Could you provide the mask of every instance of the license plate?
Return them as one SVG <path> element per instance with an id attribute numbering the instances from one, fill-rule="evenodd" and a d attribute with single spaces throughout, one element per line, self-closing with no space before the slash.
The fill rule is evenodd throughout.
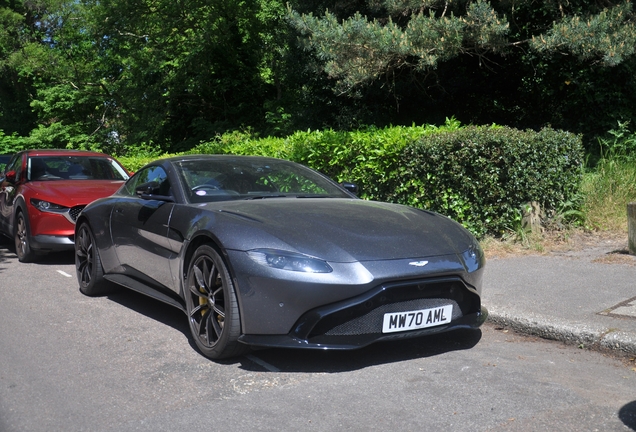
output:
<path id="1" fill-rule="evenodd" d="M 453 305 L 446 305 L 440 307 L 413 311 L 390 313 L 384 314 L 383 323 L 383 328 L 382 332 L 385 333 L 414 330 L 445 324 L 451 322 Z"/>

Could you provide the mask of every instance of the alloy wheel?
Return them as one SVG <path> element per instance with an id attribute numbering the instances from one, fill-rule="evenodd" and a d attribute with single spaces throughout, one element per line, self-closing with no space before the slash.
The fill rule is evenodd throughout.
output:
<path id="1" fill-rule="evenodd" d="M 75 249 L 76 259 L 76 268 L 79 281 L 82 286 L 87 286 L 91 283 L 94 260 L 94 247 L 92 239 L 87 227 L 84 224 L 79 231 Z"/>
<path id="2" fill-rule="evenodd" d="M 189 289 L 193 307 L 189 313 L 192 329 L 197 331 L 195 335 L 204 346 L 213 347 L 221 337 L 225 326 L 225 297 L 223 281 L 219 270 L 212 259 L 205 254 L 197 258 L 192 267 L 193 276 Z"/>
<path id="3" fill-rule="evenodd" d="M 26 218 L 23 212 L 21 210 L 16 216 L 16 228 L 14 241 L 15 241 L 16 254 L 20 262 L 32 262 L 35 258 L 35 254 L 31 248 L 29 241 L 28 227 Z"/>

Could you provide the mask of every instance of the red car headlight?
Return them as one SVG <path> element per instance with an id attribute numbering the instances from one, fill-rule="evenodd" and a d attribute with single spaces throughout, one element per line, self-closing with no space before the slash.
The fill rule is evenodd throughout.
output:
<path id="1" fill-rule="evenodd" d="M 67 211 L 69 207 L 62 206 L 57 204 L 42 200 L 32 198 L 30 201 L 33 206 L 40 210 L 45 212 L 49 212 L 58 213 Z"/>

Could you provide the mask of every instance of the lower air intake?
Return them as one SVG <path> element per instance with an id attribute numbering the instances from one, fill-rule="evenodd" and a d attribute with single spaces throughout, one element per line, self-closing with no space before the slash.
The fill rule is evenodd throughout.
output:
<path id="1" fill-rule="evenodd" d="M 325 335 L 334 336 L 348 336 L 378 333 L 382 333 L 383 319 L 385 313 L 404 312 L 413 311 L 425 309 L 436 308 L 449 304 L 453 306 L 452 320 L 455 320 L 463 316 L 460 308 L 456 301 L 450 299 L 438 298 L 424 298 L 389 304 L 381 306 L 364 315 L 339 325 L 326 332 Z"/>

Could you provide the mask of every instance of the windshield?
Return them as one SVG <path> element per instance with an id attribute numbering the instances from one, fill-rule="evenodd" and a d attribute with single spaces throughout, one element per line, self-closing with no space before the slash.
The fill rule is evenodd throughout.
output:
<path id="1" fill-rule="evenodd" d="M 195 203 L 239 199 L 260 199 L 280 197 L 289 197 L 304 198 L 308 197 L 351 198 L 335 184 L 321 175 L 301 165 L 281 160 L 253 158 L 211 158 L 204 159 L 179 161 L 175 163 L 190 194 L 190 201 Z"/>
<path id="2" fill-rule="evenodd" d="M 7 164 L 10 160 L 11 159 L 11 155 L 0 155 L 0 173 L 3 173 Z"/>
<path id="3" fill-rule="evenodd" d="M 128 179 L 128 175 L 124 169 L 115 161 L 106 157 L 90 156 L 35 156 L 29 158 L 27 169 L 27 180 L 59 180 L 63 179 L 70 180 L 124 180 Z"/>

